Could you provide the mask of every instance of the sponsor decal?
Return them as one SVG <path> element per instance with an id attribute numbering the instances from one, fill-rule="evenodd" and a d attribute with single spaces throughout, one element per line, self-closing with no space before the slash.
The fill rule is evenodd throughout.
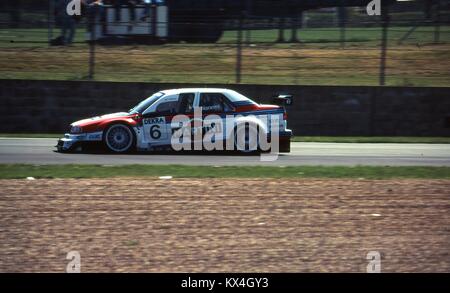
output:
<path id="1" fill-rule="evenodd" d="M 102 138 L 102 134 L 100 133 L 97 133 L 93 134 L 88 134 L 87 139 L 88 140 L 101 140 Z"/>
<path id="2" fill-rule="evenodd" d="M 154 124 L 160 124 L 165 123 L 165 118 L 163 117 L 160 117 L 156 118 L 147 118 L 143 120 L 143 122 L 145 125 Z"/>

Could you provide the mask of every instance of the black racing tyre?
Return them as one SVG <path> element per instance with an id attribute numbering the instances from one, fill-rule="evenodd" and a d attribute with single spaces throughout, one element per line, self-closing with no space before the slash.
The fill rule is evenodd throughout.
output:
<path id="1" fill-rule="evenodd" d="M 234 146 L 237 151 L 244 153 L 248 153 L 257 152 L 260 150 L 259 145 L 259 136 L 258 129 L 254 124 L 246 123 L 241 126 L 236 126 L 234 136 Z"/>
<path id="2" fill-rule="evenodd" d="M 108 127 L 104 133 L 103 138 L 104 144 L 108 150 L 114 153 L 125 153 L 131 151 L 135 145 L 136 140 L 134 132 L 130 127 L 124 124 L 113 124 Z"/>

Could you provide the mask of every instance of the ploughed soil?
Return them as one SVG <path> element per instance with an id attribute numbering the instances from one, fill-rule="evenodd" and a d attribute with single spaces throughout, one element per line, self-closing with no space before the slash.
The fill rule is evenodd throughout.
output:
<path id="1" fill-rule="evenodd" d="M 381 272 L 450 272 L 450 180 L 345 180 L 293 179 L 183 179 L 161 180 L 154 178 L 117 178 L 103 179 L 0 180 L 0 272 L 65 272 L 68 261 L 65 257 L 69 251 L 78 251 L 81 256 L 81 272 L 365 272 L 369 262 L 366 258 L 369 251 L 378 251 L 381 256 Z"/>

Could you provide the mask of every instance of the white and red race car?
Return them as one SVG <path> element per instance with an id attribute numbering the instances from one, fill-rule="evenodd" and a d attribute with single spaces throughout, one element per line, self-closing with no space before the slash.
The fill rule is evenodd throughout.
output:
<path id="1" fill-rule="evenodd" d="M 201 149 L 213 150 L 236 149 L 243 152 L 248 152 L 262 149 L 262 139 L 266 138 L 269 144 L 273 141 L 275 132 L 278 152 L 289 152 L 292 133 L 287 127 L 287 115 L 283 106 L 259 104 L 233 90 L 208 88 L 184 88 L 180 89 L 164 90 L 152 95 L 127 112 L 114 113 L 82 120 L 72 123 L 70 133 L 65 134 L 58 142 L 57 149 L 62 152 L 82 148 L 85 143 L 101 143 L 110 151 L 116 153 L 123 153 L 135 150 L 160 150 L 166 148 L 180 150 L 180 145 L 184 151 L 193 145 L 197 151 L 199 140 Z"/>

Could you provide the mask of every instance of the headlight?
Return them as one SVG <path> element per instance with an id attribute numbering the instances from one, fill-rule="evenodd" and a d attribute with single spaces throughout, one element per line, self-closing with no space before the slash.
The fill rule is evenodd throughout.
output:
<path id="1" fill-rule="evenodd" d="M 73 134 L 78 134 L 82 133 L 82 128 L 79 126 L 72 126 L 70 130 L 70 133 Z"/>

